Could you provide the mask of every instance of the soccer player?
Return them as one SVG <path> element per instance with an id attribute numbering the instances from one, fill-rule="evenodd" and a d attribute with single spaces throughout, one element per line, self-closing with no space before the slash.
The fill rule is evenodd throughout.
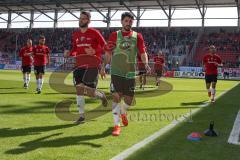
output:
<path id="1" fill-rule="evenodd" d="M 113 98 L 112 107 L 112 111 L 114 122 L 114 128 L 112 134 L 114 136 L 119 136 L 121 131 L 120 124 L 120 117 L 121 115 L 123 125 L 126 126 L 128 125 L 128 122 L 126 110 L 134 103 L 135 73 L 136 69 L 137 55 L 141 56 L 141 61 L 145 64 L 145 68 L 149 73 L 150 68 L 148 65 L 148 59 L 146 54 L 144 41 L 142 35 L 132 30 L 132 26 L 134 18 L 132 14 L 128 12 L 124 12 L 121 16 L 122 29 L 118 31 L 111 33 L 108 43 L 106 47 L 106 52 L 105 57 L 106 63 L 111 63 L 111 90 Z M 101 70 L 101 76 L 105 76 L 104 69 L 104 65 Z M 120 105 L 122 97 L 124 101 L 122 105 Z"/>
<path id="2" fill-rule="evenodd" d="M 140 85 L 140 89 L 143 89 L 144 91 L 144 87 L 146 84 L 146 74 L 147 72 L 145 68 L 145 64 L 141 61 L 141 57 L 140 56 L 136 56 L 138 57 L 138 65 L 139 77 Z"/>
<path id="3" fill-rule="evenodd" d="M 156 86 L 159 86 L 160 84 L 160 79 L 162 75 L 163 71 L 163 69 L 165 65 L 164 55 L 163 55 L 162 51 L 160 51 L 157 53 L 158 54 L 154 56 L 154 67 L 156 82 Z"/>
<path id="4" fill-rule="evenodd" d="M 222 61 L 220 57 L 216 54 L 216 49 L 214 45 L 211 45 L 209 48 L 209 53 L 206 54 L 203 58 L 203 63 L 205 70 L 205 76 L 206 88 L 208 92 L 208 96 L 211 97 L 211 102 L 214 102 L 215 100 L 216 88 L 218 72 L 218 67 L 221 66 L 222 66 Z M 210 86 L 212 87 L 210 90 Z"/>
<path id="5" fill-rule="evenodd" d="M 91 17 L 90 12 L 82 11 L 80 16 L 79 23 L 79 30 L 74 32 L 72 35 L 72 49 L 70 52 L 66 50 L 64 54 L 66 58 L 67 57 L 72 56 L 76 58 L 76 64 L 75 69 L 73 73 L 75 84 L 77 98 L 76 96 L 77 105 L 79 109 L 80 117 L 75 123 L 78 124 L 84 122 L 85 118 L 84 112 L 85 102 L 84 96 L 100 98 L 102 101 L 102 105 L 106 107 L 108 103 L 106 97 L 104 93 L 96 89 L 97 84 L 98 80 L 98 69 L 100 65 L 103 51 L 104 47 L 106 43 L 103 37 L 98 30 L 88 27 Z"/>
<path id="6" fill-rule="evenodd" d="M 40 94 L 41 92 L 44 79 L 45 69 L 47 64 L 50 64 L 50 51 L 48 47 L 48 46 L 45 45 L 45 37 L 44 35 L 40 35 L 39 40 L 39 44 L 33 47 L 33 51 L 34 67 L 34 72 L 35 72 L 37 88 L 36 87 L 37 94 Z"/>
<path id="7" fill-rule="evenodd" d="M 26 44 L 27 45 L 22 48 L 21 49 L 19 53 L 19 56 L 22 62 L 22 70 L 24 83 L 24 87 L 26 90 L 29 86 L 31 70 L 32 62 L 32 40 L 30 39 L 28 39 Z"/>

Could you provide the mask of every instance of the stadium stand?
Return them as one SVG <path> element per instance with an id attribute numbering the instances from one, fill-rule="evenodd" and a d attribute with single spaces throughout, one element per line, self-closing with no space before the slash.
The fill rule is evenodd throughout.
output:
<path id="1" fill-rule="evenodd" d="M 154 27 L 152 28 L 141 28 L 135 29 L 142 33 L 146 42 L 146 47 L 149 54 L 150 58 L 160 50 L 163 50 L 166 56 L 166 58 L 170 68 L 175 67 L 181 62 L 180 57 L 188 54 L 193 44 L 197 34 L 189 29 L 185 28 L 177 29 L 179 30 L 173 28 L 169 30 Z M 18 53 L 21 48 L 25 43 L 28 38 L 33 39 L 33 44 L 37 44 L 38 36 L 42 34 L 46 35 L 46 44 L 51 47 L 52 53 L 60 53 L 60 55 L 63 53 L 64 49 L 69 49 L 71 45 L 71 36 L 72 32 L 77 29 L 70 28 L 66 28 L 62 29 L 58 28 L 59 29 L 33 29 L 29 30 L 23 29 L 16 29 L 0 30 L 4 34 L 0 37 L 1 47 L 0 48 L 2 52 L 9 56 L 8 58 L 1 57 L 7 61 L 9 57 L 14 61 L 14 52 Z M 112 31 L 117 30 L 117 28 L 109 28 L 111 29 L 103 28 L 99 28 L 100 31 L 104 36 L 107 39 L 109 35 Z"/>
<path id="2" fill-rule="evenodd" d="M 237 67 L 239 66 L 240 58 L 240 32 L 237 31 L 233 32 L 229 32 L 223 29 L 221 29 L 217 32 L 205 33 L 203 34 L 196 50 L 196 53 L 193 60 L 194 60 L 195 67 L 196 66 L 200 66 L 201 64 L 202 59 L 205 53 L 207 53 L 208 47 L 210 45 L 215 45 L 217 49 L 217 52 L 223 60 L 224 66 L 229 67 Z"/>

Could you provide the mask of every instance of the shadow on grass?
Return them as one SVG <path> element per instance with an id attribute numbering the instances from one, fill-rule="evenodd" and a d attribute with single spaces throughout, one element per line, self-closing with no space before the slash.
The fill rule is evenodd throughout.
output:
<path id="1" fill-rule="evenodd" d="M 20 105 L 5 105 L 0 107 L 5 109 L 1 111 L 0 110 L 0 114 L 23 114 L 34 113 L 38 114 L 45 113 L 54 113 L 54 107 L 56 103 L 54 102 L 42 101 L 38 101 L 40 102 L 34 102 L 32 106 L 23 106 L 22 104 Z M 9 108 L 11 109 L 8 109 Z"/>
<path id="2" fill-rule="evenodd" d="M 53 134 L 46 136 L 30 141 L 22 143 L 19 146 L 19 148 L 12 149 L 5 152 L 5 154 L 11 154 L 15 155 L 18 154 L 22 154 L 36 150 L 41 148 L 53 148 L 70 146 L 77 145 L 85 145 L 96 148 L 102 147 L 102 145 L 89 142 L 87 141 L 104 138 L 110 135 L 111 135 L 112 128 L 109 128 L 103 132 L 99 134 L 91 135 L 76 136 L 62 137 L 53 139 L 53 137 L 55 137 L 63 134 L 61 133 Z"/>
<path id="3" fill-rule="evenodd" d="M 0 95 L 15 94 L 20 94 L 29 93 L 27 91 L 23 92 L 24 91 L 20 92 L 0 92 Z"/>
<path id="4" fill-rule="evenodd" d="M 13 89 L 21 89 L 23 87 L 0 87 L 0 91 L 2 89 L 10 89 L 8 90 Z"/>
<path id="5" fill-rule="evenodd" d="M 66 125 L 62 125 L 46 126 L 31 127 L 27 128 L 19 128 L 15 129 L 7 128 L 1 128 L 0 131 L 0 137 L 13 137 L 24 136 L 40 134 L 43 132 L 45 132 L 55 130 L 77 126 L 74 124 L 64 124 Z"/>
<path id="6" fill-rule="evenodd" d="M 201 101 L 197 102 L 188 102 L 184 103 L 186 102 L 181 103 L 181 106 L 189 106 L 196 105 L 196 106 L 205 104 L 207 102 L 205 101 Z"/>

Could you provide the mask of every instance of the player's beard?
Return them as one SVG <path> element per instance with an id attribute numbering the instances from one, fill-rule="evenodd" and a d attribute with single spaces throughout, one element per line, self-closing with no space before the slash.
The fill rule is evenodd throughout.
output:
<path id="1" fill-rule="evenodd" d="M 82 23 L 79 24 L 80 28 L 87 28 L 88 27 L 88 23 L 83 23 L 81 24 Z"/>
<path id="2" fill-rule="evenodd" d="M 124 28 L 125 31 L 130 31 L 132 27 L 130 25 L 126 25 Z"/>

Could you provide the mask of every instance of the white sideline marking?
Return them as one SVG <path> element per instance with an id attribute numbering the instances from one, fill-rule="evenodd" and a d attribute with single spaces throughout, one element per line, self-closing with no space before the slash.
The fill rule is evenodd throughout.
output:
<path id="1" fill-rule="evenodd" d="M 195 110 L 191 112 L 186 114 L 185 116 L 180 118 L 178 121 L 174 121 L 172 122 L 168 125 L 163 128 L 162 128 L 148 137 L 127 149 L 122 152 L 111 159 L 112 160 L 123 160 L 133 153 L 141 148 L 142 148 L 159 137 L 163 135 L 169 131 L 177 125 L 183 122 L 184 120 L 189 119 L 190 116 L 192 116 L 197 113 L 205 107 L 212 103 L 206 103 L 202 105 L 202 108 L 195 109 Z M 239 83 L 238 83 L 231 88 L 230 89 L 223 92 L 218 96 L 217 95 L 216 100 L 221 97 L 229 91 L 236 87 Z"/>
<path id="2" fill-rule="evenodd" d="M 228 143 L 238 145 L 240 145 L 239 139 L 240 133 L 240 109 L 239 111 L 236 118 L 231 132 L 228 140 Z"/>

